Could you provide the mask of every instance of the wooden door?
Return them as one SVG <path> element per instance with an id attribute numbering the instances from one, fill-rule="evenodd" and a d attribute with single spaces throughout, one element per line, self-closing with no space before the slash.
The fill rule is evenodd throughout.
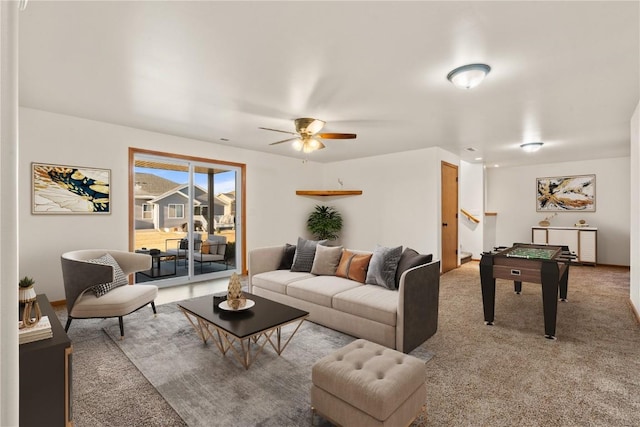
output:
<path id="1" fill-rule="evenodd" d="M 457 268 L 458 264 L 458 166 L 445 162 L 441 162 L 441 218 L 442 222 L 441 227 L 441 257 L 442 273 Z"/>

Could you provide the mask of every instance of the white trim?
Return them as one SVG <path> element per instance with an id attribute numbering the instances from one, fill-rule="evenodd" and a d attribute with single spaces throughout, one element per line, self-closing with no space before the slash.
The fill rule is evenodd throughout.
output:
<path id="1" fill-rule="evenodd" d="M 18 333 L 16 322 L 18 315 L 18 292 L 17 285 L 19 268 L 18 257 L 19 250 L 18 239 L 18 128 L 18 1 L 0 1 L 0 194 L 0 284 L 0 346 L 3 350 L 0 354 L 0 426 L 17 426 L 19 422 L 19 356 Z"/>

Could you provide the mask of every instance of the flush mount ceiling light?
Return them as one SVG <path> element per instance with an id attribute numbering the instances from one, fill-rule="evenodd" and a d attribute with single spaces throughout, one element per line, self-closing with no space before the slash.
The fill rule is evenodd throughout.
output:
<path id="1" fill-rule="evenodd" d="M 453 70 L 447 75 L 447 79 L 453 83 L 457 87 L 465 89 L 470 89 L 480 84 L 491 69 L 490 65 L 482 64 L 469 64 L 457 68 Z"/>
<path id="2" fill-rule="evenodd" d="M 528 152 L 533 152 L 537 151 L 543 146 L 543 142 L 532 142 L 528 143 L 524 143 L 519 146 L 525 151 Z"/>

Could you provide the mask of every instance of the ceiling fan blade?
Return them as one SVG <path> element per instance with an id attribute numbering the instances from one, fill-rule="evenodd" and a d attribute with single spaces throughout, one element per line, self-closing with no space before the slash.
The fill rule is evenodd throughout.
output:
<path id="1" fill-rule="evenodd" d="M 318 134 L 317 136 L 324 139 L 354 139 L 356 138 L 356 134 L 350 133 L 321 133 L 323 134 Z"/>
<path id="2" fill-rule="evenodd" d="M 286 131 L 269 128 L 261 127 L 258 128 L 264 130 L 279 132 L 284 133 L 285 133 L 293 135 L 298 135 L 294 132 Z"/>
<path id="3" fill-rule="evenodd" d="M 283 143 L 288 142 L 299 138 L 295 137 L 294 138 L 290 138 L 282 140 L 272 143 L 268 144 L 270 145 L 274 145 Z"/>
<path id="4" fill-rule="evenodd" d="M 299 118 L 295 120 L 295 126 L 298 133 L 313 135 L 321 130 L 325 123 L 324 121 L 316 119 L 310 118 Z"/>

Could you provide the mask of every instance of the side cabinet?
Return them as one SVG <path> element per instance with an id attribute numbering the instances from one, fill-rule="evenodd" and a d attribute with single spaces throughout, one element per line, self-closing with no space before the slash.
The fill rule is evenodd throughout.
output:
<path id="1" fill-rule="evenodd" d="M 591 227 L 532 227 L 532 243 L 541 244 L 560 245 L 564 245 L 568 246 L 570 250 L 576 253 L 578 263 L 597 265 L 597 228 Z"/>
<path id="2" fill-rule="evenodd" d="M 53 337 L 51 338 L 20 345 L 19 350 L 19 418 L 21 427 L 38 426 L 72 426 L 72 347 L 71 342 L 59 321 L 47 298 L 44 294 L 39 294 L 37 300 L 43 316 L 48 316 L 52 329 Z"/>

